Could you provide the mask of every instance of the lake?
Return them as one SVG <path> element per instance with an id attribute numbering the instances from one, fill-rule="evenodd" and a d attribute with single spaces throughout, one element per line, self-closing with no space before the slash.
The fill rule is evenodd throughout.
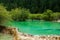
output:
<path id="1" fill-rule="evenodd" d="M 7 23 L 11 26 L 18 28 L 18 30 L 22 32 L 23 33 L 25 33 L 33 35 L 60 35 L 60 23 L 59 22 L 55 22 L 43 21 L 38 21 L 34 20 L 36 21 L 25 21 L 19 22 L 15 21 L 10 23 Z"/>

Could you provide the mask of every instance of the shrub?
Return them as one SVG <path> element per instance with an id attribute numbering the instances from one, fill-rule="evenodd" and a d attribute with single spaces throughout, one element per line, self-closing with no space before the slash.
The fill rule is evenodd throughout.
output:
<path id="1" fill-rule="evenodd" d="M 50 10 L 48 10 L 44 12 L 43 15 L 43 20 L 50 21 L 52 21 L 51 17 L 52 19 L 51 15 L 54 13 Z"/>
<path id="2" fill-rule="evenodd" d="M 30 14 L 29 17 L 29 19 L 36 20 L 41 20 L 42 18 L 42 14 Z"/>
<path id="3" fill-rule="evenodd" d="M 30 14 L 29 10 L 24 9 L 20 8 L 17 8 L 13 10 L 9 13 L 12 15 L 12 19 L 16 21 L 25 21 L 27 18 L 28 20 L 29 12 Z"/>
<path id="4" fill-rule="evenodd" d="M 54 13 L 51 15 L 53 20 L 59 20 L 60 14 L 59 16 L 60 13 Z"/>
<path id="5" fill-rule="evenodd" d="M 2 4 L 1 6 L 0 4 L 0 25 L 5 24 L 3 23 L 7 23 L 6 22 L 11 20 L 9 13 Z"/>

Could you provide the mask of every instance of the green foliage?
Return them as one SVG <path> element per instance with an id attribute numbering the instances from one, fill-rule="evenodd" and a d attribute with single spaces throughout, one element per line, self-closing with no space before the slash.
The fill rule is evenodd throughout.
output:
<path id="1" fill-rule="evenodd" d="M 53 20 L 59 20 L 60 18 L 60 13 L 53 13 L 52 15 L 51 13 L 52 19 Z"/>
<path id="2" fill-rule="evenodd" d="M 29 10 L 19 8 L 15 8 L 17 9 L 11 11 L 10 14 L 12 15 L 12 19 L 16 21 L 26 21 L 24 20 L 28 19 L 29 14 L 30 14 Z"/>
<path id="3" fill-rule="evenodd" d="M 48 10 L 44 12 L 43 15 L 43 20 L 50 21 L 52 21 L 52 16 L 50 16 L 54 13 L 50 10 Z"/>
<path id="4" fill-rule="evenodd" d="M 60 19 L 60 13 L 56 13 L 58 12 L 54 13 L 53 11 L 47 9 L 43 14 L 30 14 L 30 19 L 35 20 L 42 20 L 51 21 Z"/>
<path id="5" fill-rule="evenodd" d="M 60 12 L 54 12 L 50 10 L 46 10 L 44 13 L 40 13 L 34 14 L 30 13 L 30 11 L 26 9 L 22 8 L 20 8 L 12 9 L 11 11 L 7 11 L 5 7 L 2 5 L 0 5 L 0 24 L 4 24 L 5 22 L 14 20 L 15 21 L 25 21 L 29 19 L 34 20 L 44 20 L 48 21 L 59 20 L 60 18 Z"/>
<path id="6" fill-rule="evenodd" d="M 4 6 L 0 5 L 0 25 L 5 23 L 5 22 L 9 20 L 10 21 L 11 20 L 10 17 L 9 13 L 5 8 Z"/>
<path id="7" fill-rule="evenodd" d="M 60 12 L 60 0 L 0 0 L 0 4 L 1 3 L 5 4 L 3 5 L 7 7 L 6 9 L 9 10 L 14 9 L 19 7 L 29 9 L 31 13 L 38 13 L 43 12 L 47 9 L 50 9 L 55 12 Z"/>
<path id="8" fill-rule="evenodd" d="M 30 19 L 35 20 L 40 20 L 41 18 L 41 14 L 30 14 L 29 17 Z"/>

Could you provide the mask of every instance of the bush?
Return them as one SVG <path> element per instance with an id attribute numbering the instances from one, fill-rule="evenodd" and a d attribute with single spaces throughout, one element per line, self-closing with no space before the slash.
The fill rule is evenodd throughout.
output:
<path id="1" fill-rule="evenodd" d="M 6 22 L 11 20 L 9 13 L 2 4 L 1 6 L 0 4 L 0 25 L 5 24 L 3 23 L 7 23 Z"/>
<path id="2" fill-rule="evenodd" d="M 60 16 L 60 13 L 54 13 L 51 15 L 53 20 L 59 20 Z"/>
<path id="3" fill-rule="evenodd" d="M 8 21 L 11 21 L 12 19 L 16 21 L 24 21 L 28 19 L 37 20 L 42 20 L 51 21 L 60 19 L 60 13 L 58 12 L 54 13 L 50 10 L 48 10 L 41 14 L 40 13 L 38 14 L 34 14 L 30 13 L 30 11 L 26 9 L 22 8 L 20 8 L 12 9 L 10 12 L 6 10 L 4 6 L 0 5 L 0 24 L 3 24 Z"/>
<path id="4" fill-rule="evenodd" d="M 36 20 L 41 20 L 42 18 L 42 14 L 30 14 L 29 17 L 29 19 Z"/>
<path id="5" fill-rule="evenodd" d="M 41 13 L 37 14 L 33 14 L 29 12 L 30 11 L 22 8 L 17 8 L 11 11 L 10 12 L 11 15 L 13 20 L 18 21 L 24 21 L 28 19 L 37 20 L 44 20 L 49 21 L 58 20 L 60 17 L 60 13 L 56 13 L 58 12 L 54 13 L 50 10 L 46 10 L 44 13 L 40 14 Z"/>
<path id="6" fill-rule="evenodd" d="M 29 10 L 24 9 L 20 8 L 17 8 L 13 10 L 9 13 L 12 15 L 12 19 L 16 21 L 26 21 L 24 20 L 28 19 L 29 14 L 30 14 Z"/>
<path id="7" fill-rule="evenodd" d="M 50 21 L 52 21 L 52 16 L 50 16 L 54 13 L 50 10 L 48 10 L 44 12 L 43 15 L 43 20 Z"/>

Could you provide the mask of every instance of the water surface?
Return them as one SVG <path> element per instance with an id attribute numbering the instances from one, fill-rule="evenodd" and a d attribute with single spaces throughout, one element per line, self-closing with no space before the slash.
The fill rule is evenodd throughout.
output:
<path id="1" fill-rule="evenodd" d="M 60 35 L 60 23 L 59 22 L 55 22 L 43 21 L 26 21 L 18 22 L 15 21 L 10 23 L 11 25 L 9 26 L 13 26 L 19 29 L 19 31 L 23 32 L 24 33 L 35 35 L 52 35 L 50 34 L 56 35 Z"/>

